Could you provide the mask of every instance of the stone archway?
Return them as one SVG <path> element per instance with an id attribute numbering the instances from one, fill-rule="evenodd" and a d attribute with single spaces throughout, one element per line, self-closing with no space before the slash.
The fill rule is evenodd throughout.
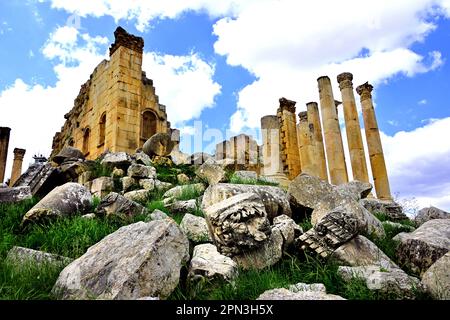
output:
<path id="1" fill-rule="evenodd" d="M 141 139 L 145 141 L 147 140 L 152 136 L 157 133 L 157 117 L 155 113 L 149 110 L 142 112 L 141 131 Z"/>

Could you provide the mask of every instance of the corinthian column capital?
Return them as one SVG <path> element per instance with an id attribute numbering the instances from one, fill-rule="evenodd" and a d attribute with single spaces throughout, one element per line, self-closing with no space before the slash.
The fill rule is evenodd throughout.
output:
<path id="1" fill-rule="evenodd" d="M 342 73 L 337 76 L 337 80 L 339 84 L 340 90 L 347 88 L 353 89 L 353 85 L 352 80 L 353 80 L 353 76 L 351 73 L 345 72 L 346 73 Z"/>
<path id="2" fill-rule="evenodd" d="M 279 108 L 281 111 L 286 110 L 287 110 L 290 112 L 295 113 L 296 107 L 295 109 L 296 102 L 291 100 L 289 100 L 283 97 L 279 99 L 280 106 Z"/>
<path id="3" fill-rule="evenodd" d="M 361 101 L 373 98 L 371 93 L 373 90 L 373 86 L 367 82 L 362 85 L 358 86 L 356 89 L 357 93 L 360 95 Z"/>

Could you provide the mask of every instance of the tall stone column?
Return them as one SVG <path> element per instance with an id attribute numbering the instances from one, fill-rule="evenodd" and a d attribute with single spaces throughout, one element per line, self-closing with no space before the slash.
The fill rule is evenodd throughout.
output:
<path id="1" fill-rule="evenodd" d="M 278 175 L 283 173 L 283 167 L 281 159 L 280 135 L 280 131 L 279 122 L 277 116 L 273 115 L 269 115 L 261 118 L 261 125 L 263 144 L 262 148 L 263 158 L 263 174 L 269 176 L 274 175 Z"/>
<path id="2" fill-rule="evenodd" d="M 330 175 L 330 182 L 335 185 L 339 185 L 348 182 L 348 177 L 343 146 L 342 139 L 337 112 L 330 79 L 326 76 L 318 78 L 319 93 L 322 117 L 322 121 L 325 139 L 326 152 L 328 163 L 328 167 Z"/>
<path id="3" fill-rule="evenodd" d="M 0 184 L 3 183 L 5 174 L 5 170 L 7 159 L 8 149 L 11 129 L 7 127 L 0 127 Z"/>
<path id="4" fill-rule="evenodd" d="M 13 152 L 14 152 L 14 157 L 12 170 L 10 184 L 8 184 L 12 187 L 16 181 L 20 178 L 22 172 L 22 168 L 23 160 L 26 150 L 24 149 L 15 148 Z"/>
<path id="5" fill-rule="evenodd" d="M 314 149 L 314 156 L 313 158 L 316 163 L 318 175 L 319 178 L 323 180 L 328 181 L 328 174 L 326 161 L 324 144 L 323 139 L 322 129 L 319 112 L 318 105 L 316 102 L 307 103 L 307 116 L 309 127 L 312 128 L 312 137 Z"/>
<path id="6" fill-rule="evenodd" d="M 376 193 L 378 198 L 382 200 L 392 200 L 387 172 L 382 145 L 377 122 L 372 99 L 372 94 L 373 86 L 367 83 L 366 83 L 356 88 L 357 92 L 360 96 L 365 129 L 367 143 Z"/>
<path id="7" fill-rule="evenodd" d="M 299 122 L 297 126 L 297 130 L 299 146 L 301 165 L 302 173 L 306 173 L 312 176 L 319 177 L 316 161 L 314 161 L 314 148 L 312 134 L 313 136 L 313 128 L 309 126 L 307 112 L 299 112 Z"/>
<path id="8" fill-rule="evenodd" d="M 353 176 L 353 179 L 364 182 L 369 182 L 369 179 L 365 154 L 361 133 L 361 129 L 359 121 L 359 117 L 356 106 L 355 98 L 353 90 L 353 75 L 350 73 L 343 73 L 337 76 L 337 80 L 341 91 L 343 103 L 346 131 Z"/>
<path id="9" fill-rule="evenodd" d="M 226 140 L 222 142 L 221 142 L 216 145 L 216 155 L 215 153 L 216 160 L 221 160 L 232 157 L 231 156 L 230 153 L 230 142 Z"/>
<path id="10" fill-rule="evenodd" d="M 295 106 L 296 102 L 284 98 L 279 99 L 280 105 L 277 111 L 277 116 L 280 124 L 281 136 L 281 145 L 282 159 L 285 171 L 291 180 L 297 177 L 301 172 L 301 167 L 300 158 L 297 135 L 297 124 L 295 110 Z"/>

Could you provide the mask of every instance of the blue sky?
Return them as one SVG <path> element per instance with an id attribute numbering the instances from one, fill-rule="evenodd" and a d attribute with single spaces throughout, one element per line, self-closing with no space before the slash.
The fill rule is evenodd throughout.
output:
<path id="1" fill-rule="evenodd" d="M 161 103 L 167 106 L 169 119 L 174 126 L 182 130 L 184 142 L 190 141 L 200 120 L 203 132 L 214 127 L 228 134 L 248 132 L 259 138 L 259 120 L 262 116 L 275 113 L 279 98 L 283 96 L 296 101 L 298 111 L 306 110 L 305 103 L 318 100 L 317 77 L 328 74 L 333 82 L 335 99 L 341 99 L 335 76 L 345 70 L 354 73 L 354 87 L 369 80 L 375 86 L 374 97 L 393 192 L 405 199 L 414 197 L 418 207 L 434 205 L 450 211 L 450 0 L 414 0 L 382 1 L 332 1 L 320 0 L 313 3 L 291 0 L 213 0 L 127 1 L 12 0 L 0 2 L 0 126 L 10 126 L 12 130 L 7 176 L 12 164 L 12 150 L 16 147 L 27 148 L 26 167 L 34 153 L 50 154 L 52 135 L 64 124 L 63 115 L 69 111 L 81 85 L 87 80 L 94 67 L 103 59 L 108 58 L 107 49 L 113 41 L 113 32 L 119 24 L 132 33 L 143 37 L 145 41 L 144 69 L 153 80 Z M 184 151 L 212 150 L 210 140 L 189 149 L 189 143 L 181 143 Z"/>

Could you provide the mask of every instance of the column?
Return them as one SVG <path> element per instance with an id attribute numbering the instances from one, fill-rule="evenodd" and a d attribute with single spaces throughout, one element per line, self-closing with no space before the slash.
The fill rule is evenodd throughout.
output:
<path id="1" fill-rule="evenodd" d="M 318 82 L 323 126 L 325 141 L 326 152 L 330 177 L 330 182 L 335 185 L 339 185 L 348 182 L 348 178 L 341 133 L 336 108 L 335 101 L 333 95 L 330 77 L 324 76 L 319 78 L 318 77 Z"/>
<path id="2" fill-rule="evenodd" d="M 230 153 L 230 142 L 225 140 L 225 141 L 222 142 L 217 144 L 216 147 L 216 156 L 215 154 L 216 160 L 221 160 L 232 157 L 231 156 Z"/>
<path id="3" fill-rule="evenodd" d="M 297 177 L 301 171 L 301 167 L 299 150 L 297 137 L 297 133 L 295 107 L 296 102 L 284 98 L 279 99 L 280 106 L 277 111 L 277 116 L 280 123 L 281 145 L 282 159 L 285 171 L 291 180 Z"/>
<path id="4" fill-rule="evenodd" d="M 328 176 L 324 145 L 322 131 L 318 106 L 317 102 L 311 102 L 307 104 L 307 116 L 309 127 L 312 128 L 312 137 L 314 149 L 314 156 L 313 158 L 316 163 L 318 175 L 322 180 L 328 181 Z"/>
<path id="5" fill-rule="evenodd" d="M 11 129 L 7 127 L 0 127 L 0 184 L 3 183 L 5 174 L 5 170 L 7 159 L 8 149 Z"/>
<path id="6" fill-rule="evenodd" d="M 353 75 L 350 73 L 341 73 L 337 78 L 341 92 L 343 103 L 345 123 L 346 130 L 353 177 L 354 180 L 365 182 L 369 182 L 369 179 L 365 154 L 363 144 L 361 133 L 361 129 L 359 121 L 359 117 L 356 106 L 355 98 L 353 90 Z"/>
<path id="7" fill-rule="evenodd" d="M 318 177 L 319 176 L 317 163 L 314 158 L 314 148 L 312 134 L 313 136 L 313 127 L 309 125 L 307 112 L 299 112 L 299 122 L 297 126 L 298 139 L 302 172 L 308 174 L 312 176 Z"/>
<path id="8" fill-rule="evenodd" d="M 14 152 L 14 157 L 12 170 L 10 184 L 9 184 L 11 187 L 15 185 L 14 184 L 20 177 L 22 173 L 22 166 L 23 160 L 26 150 L 24 149 L 15 148 L 13 152 Z"/>
<path id="9" fill-rule="evenodd" d="M 275 175 L 283 173 L 281 157 L 280 138 L 280 131 L 279 122 L 277 116 L 273 115 L 269 115 L 261 118 L 261 124 L 263 144 L 262 148 L 263 160 L 263 175 Z"/>
<path id="10" fill-rule="evenodd" d="M 357 92 L 360 96 L 365 129 L 370 161 L 377 197 L 382 200 L 392 200 L 387 172 L 382 145 L 377 122 L 372 100 L 372 94 L 373 86 L 367 83 L 366 83 L 356 88 Z"/>

